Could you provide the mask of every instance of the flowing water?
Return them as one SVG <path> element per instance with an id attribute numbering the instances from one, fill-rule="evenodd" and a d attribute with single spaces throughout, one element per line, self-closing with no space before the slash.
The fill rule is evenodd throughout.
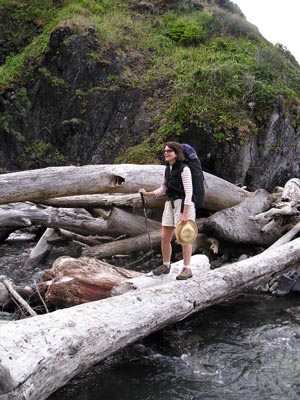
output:
<path id="1" fill-rule="evenodd" d="M 181 322 L 160 331 L 114 355 L 75 378 L 51 396 L 50 400 L 201 400 L 209 399 L 222 400 L 271 400 L 300 399 L 300 297 L 296 295 L 284 297 L 273 297 L 269 295 L 252 294 L 242 296 L 235 300 L 221 305 L 213 306 L 194 315 Z M 0 275 L 8 272 L 21 282 L 24 278 L 20 268 L 20 250 L 23 258 L 26 252 L 21 241 L 16 246 L 9 243 L 0 246 Z M 60 255 L 58 249 L 53 257 Z"/>
<path id="2" fill-rule="evenodd" d="M 229 303 L 211 307 L 184 321 L 155 334 L 108 359 L 72 380 L 69 384 L 51 396 L 49 400 L 139 400 L 198 400 L 202 399 L 255 400 L 280 400 L 300 398 L 300 306 L 298 297 L 277 298 L 264 295 L 252 295 L 243 297 Z"/>

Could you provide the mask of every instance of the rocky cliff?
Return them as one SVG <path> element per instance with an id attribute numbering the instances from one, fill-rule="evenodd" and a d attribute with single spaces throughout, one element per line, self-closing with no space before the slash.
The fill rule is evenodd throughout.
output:
<path id="1" fill-rule="evenodd" d="M 1 6 L 3 40 L 0 57 L 3 62 L 0 72 L 1 95 L 0 100 L 0 171 L 5 172 L 57 165 L 126 162 L 161 163 L 161 151 L 164 141 L 171 138 L 190 142 L 199 152 L 205 170 L 231 181 L 246 184 L 252 189 L 260 187 L 271 189 L 276 185 L 284 184 L 287 179 L 300 175 L 298 148 L 300 144 L 299 131 L 300 69 L 293 56 L 281 46 L 273 46 L 262 37 L 254 26 L 248 23 L 234 3 L 228 0 L 202 1 L 103 1 L 98 2 L 50 1 L 30 2 L 30 10 L 26 1 L 17 2 L 18 16 L 27 13 L 20 31 L 25 39 L 21 47 L 20 40 L 14 45 L 12 32 L 18 21 L 9 1 Z"/>

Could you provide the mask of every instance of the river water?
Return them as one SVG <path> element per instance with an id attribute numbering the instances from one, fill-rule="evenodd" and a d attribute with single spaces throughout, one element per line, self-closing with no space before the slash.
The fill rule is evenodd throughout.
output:
<path id="1" fill-rule="evenodd" d="M 87 371 L 74 379 L 70 383 L 50 397 L 50 400 L 179 400 L 221 399 L 232 400 L 280 400 L 300 398 L 300 306 L 298 296 L 281 298 L 267 295 L 247 295 L 226 304 L 211 307 L 193 316 L 182 322 L 167 328 L 130 347 Z"/>
<path id="2" fill-rule="evenodd" d="M 198 400 L 214 399 L 239 400 L 271 400 L 300 399 L 300 309 L 299 294 L 280 297 L 257 293 L 244 295 L 235 300 L 219 305 L 213 306 L 194 315 L 181 322 L 166 328 L 127 348 L 78 376 L 51 396 L 50 400 Z M 14 279 L 24 280 L 20 266 L 20 254 L 27 255 L 21 240 L 17 246 L 8 243 L 0 246 L 0 274 L 13 274 Z M 53 257 L 59 256 L 58 249 Z"/>

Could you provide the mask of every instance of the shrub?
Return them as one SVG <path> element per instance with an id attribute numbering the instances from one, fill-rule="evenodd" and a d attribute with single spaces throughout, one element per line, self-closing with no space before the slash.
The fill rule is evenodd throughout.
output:
<path id="1" fill-rule="evenodd" d="M 181 44 L 188 45 L 196 45 L 201 42 L 206 38 L 206 33 L 202 26 L 194 24 L 190 24 L 189 22 L 181 18 L 174 22 L 174 23 L 167 33 L 167 37 L 168 36 L 175 41 Z"/>

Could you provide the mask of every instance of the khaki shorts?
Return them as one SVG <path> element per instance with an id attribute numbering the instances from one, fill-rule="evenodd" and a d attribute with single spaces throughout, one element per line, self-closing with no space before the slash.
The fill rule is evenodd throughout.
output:
<path id="1" fill-rule="evenodd" d="M 181 215 L 182 215 L 181 209 L 182 201 L 184 200 L 178 199 L 174 201 L 174 210 L 172 207 L 171 201 L 166 201 L 162 217 L 162 226 L 176 227 L 177 223 L 180 222 Z M 195 208 L 193 203 L 189 208 L 188 219 L 195 221 Z"/>

